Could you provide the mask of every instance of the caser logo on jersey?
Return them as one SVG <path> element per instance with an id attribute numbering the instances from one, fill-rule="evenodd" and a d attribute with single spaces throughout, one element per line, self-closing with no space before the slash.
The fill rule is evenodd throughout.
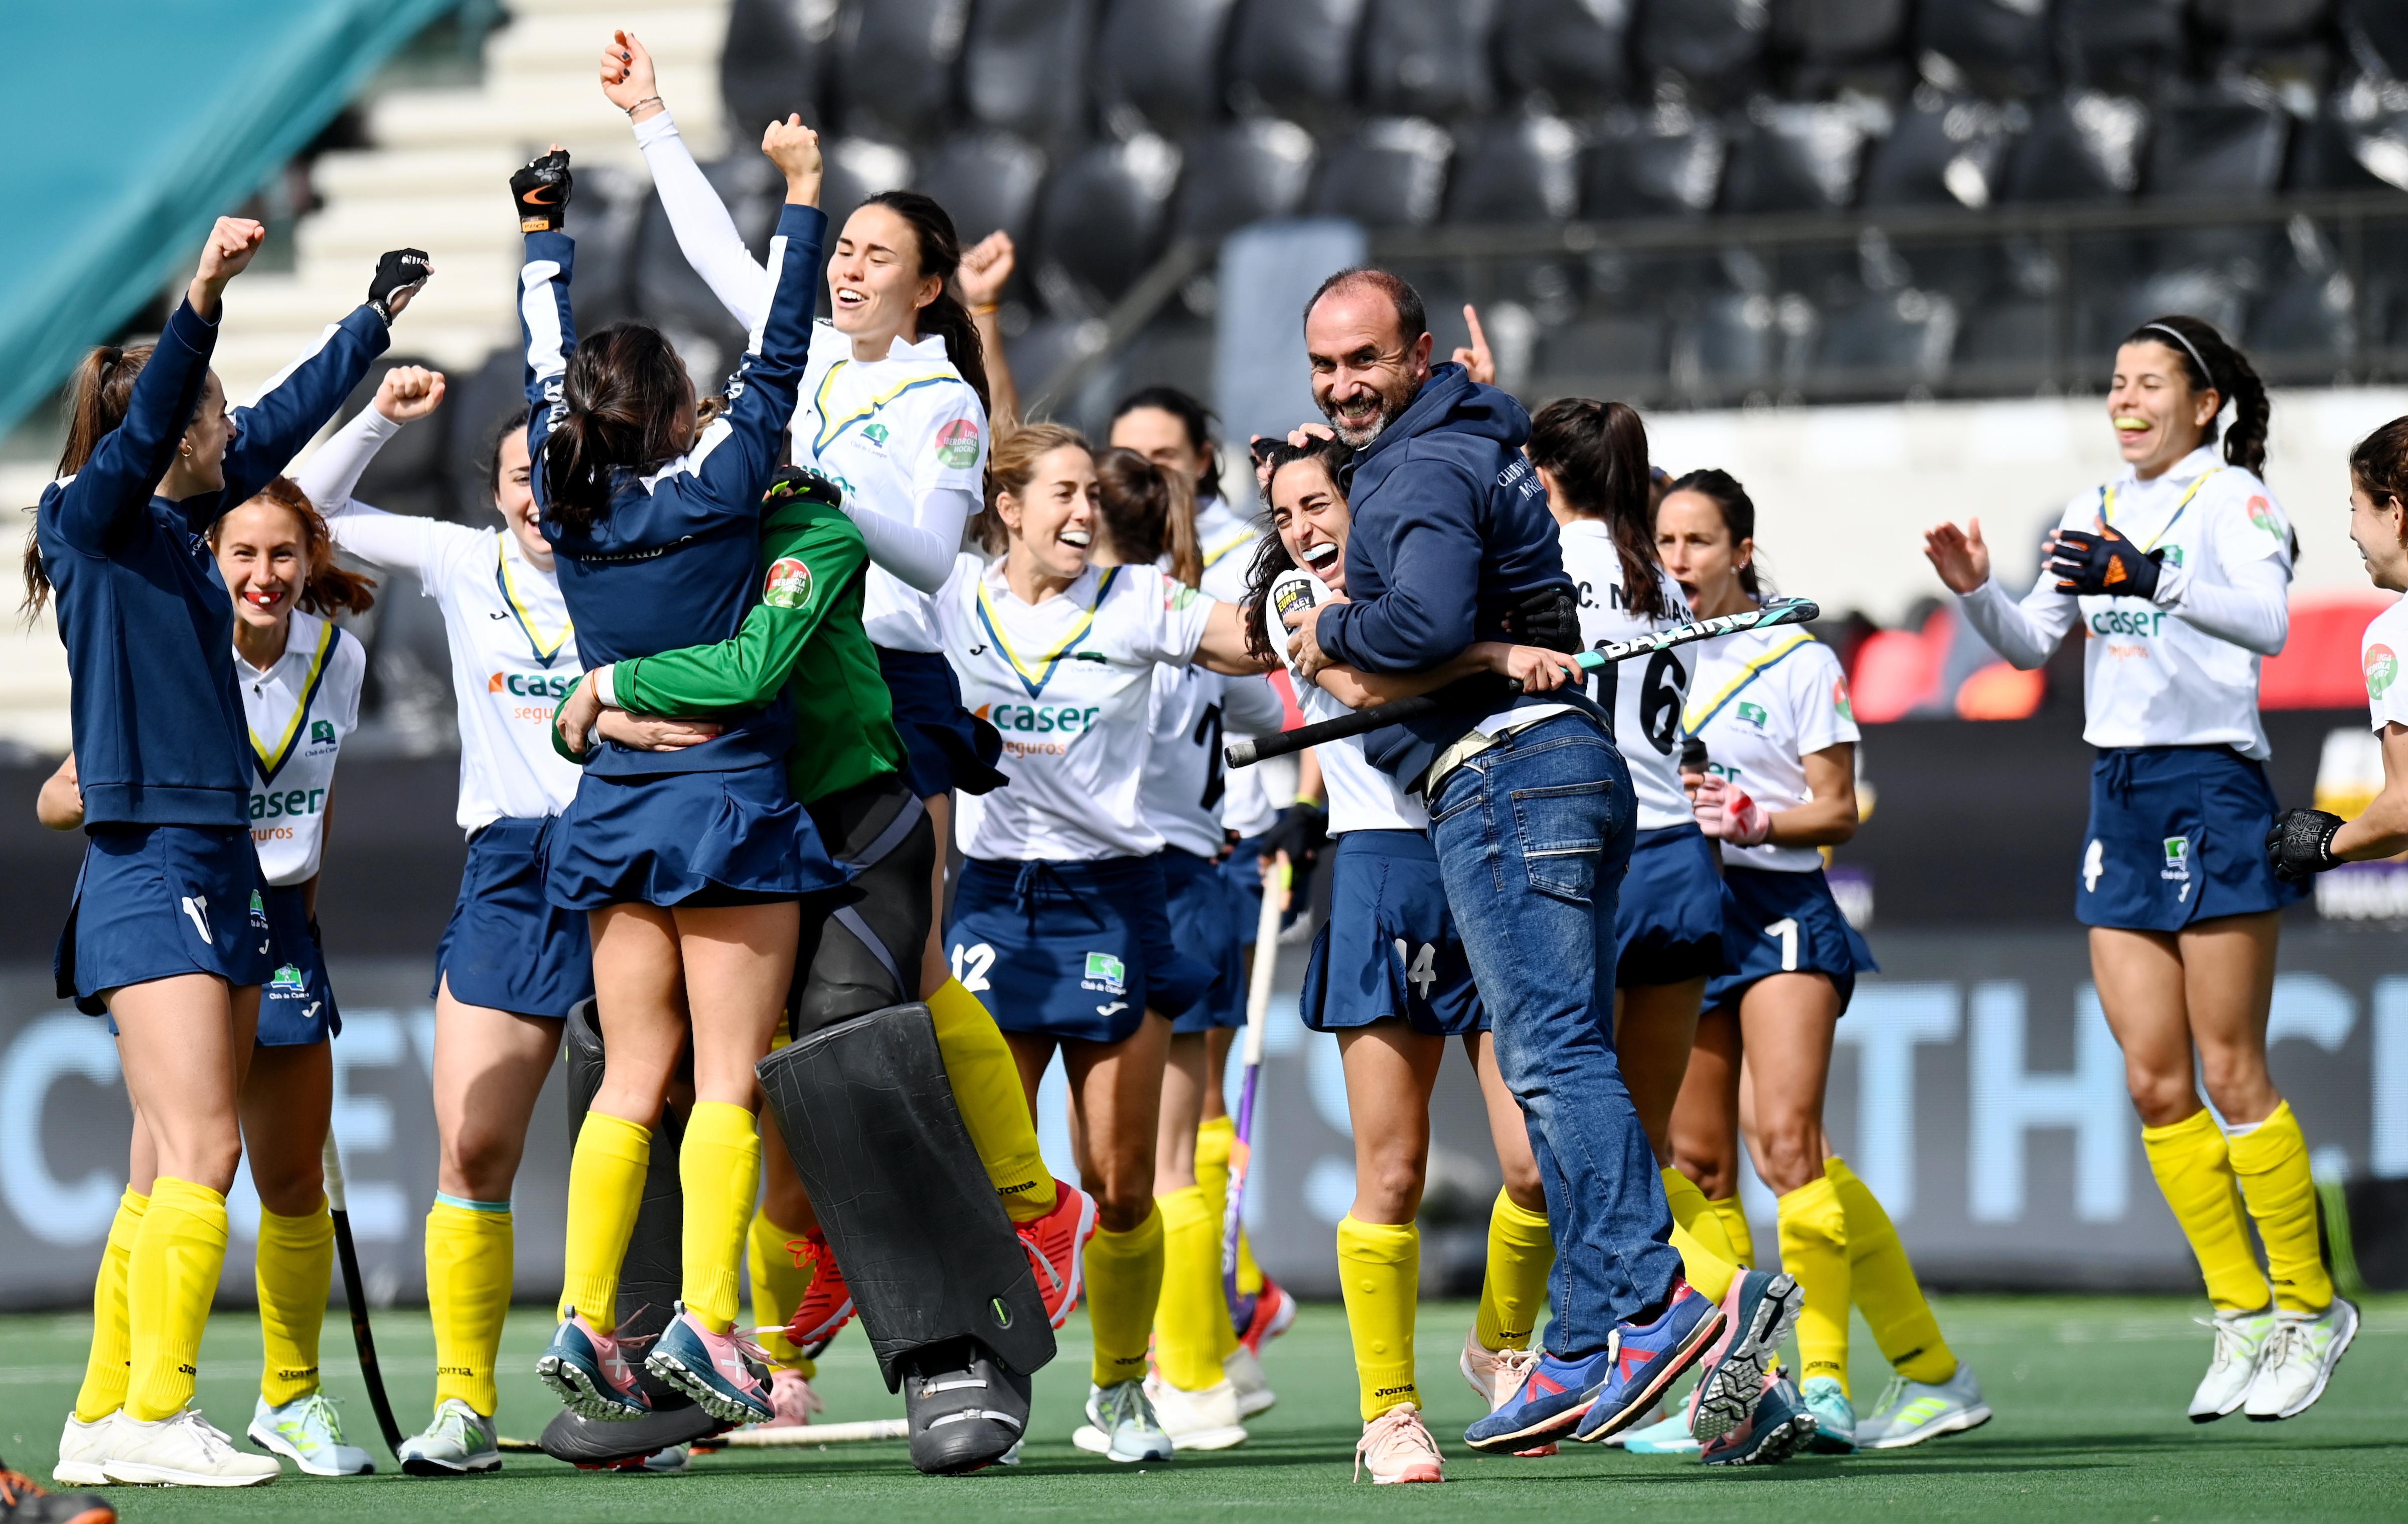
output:
<path id="1" fill-rule="evenodd" d="M 515 697 L 536 698 L 565 699 L 576 684 L 581 674 L 529 675 L 495 672 L 489 676 L 488 694 L 508 693 Z"/>
<path id="2" fill-rule="evenodd" d="M 1092 728 L 1100 711 L 1098 706 L 1078 707 L 1038 706 L 999 701 L 977 709 L 975 713 L 1002 732 L 1041 733 L 1077 733 Z"/>
<path id="3" fill-rule="evenodd" d="M 2370 699 L 2379 698 L 2397 679 L 2400 668 L 2399 660 L 2389 647 L 2378 644 L 2366 649 L 2363 655 L 2365 682 Z"/>

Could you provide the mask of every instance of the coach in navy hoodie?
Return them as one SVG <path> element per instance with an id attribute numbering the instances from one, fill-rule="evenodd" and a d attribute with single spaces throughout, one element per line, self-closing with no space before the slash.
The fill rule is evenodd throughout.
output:
<path id="1" fill-rule="evenodd" d="M 1575 1431 L 1598 1438 L 1634 1420 L 1714 1335 L 1715 1307 L 1684 1283 L 1656 1162 L 1619 1071 L 1611 1039 L 1615 899 L 1634 840 L 1634 810 L 1628 774 L 1601 714 L 1577 692 L 1519 697 L 1490 689 L 1429 718 L 1367 737 L 1367 753 L 1408 787 L 1425 789 L 1448 897 L 1492 1026 L 1499 1070 L 1527 1114 L 1556 1246 L 1546 1355 L 1520 1393 L 1466 1434 L 1477 1447 L 1509 1449 Z M 1333 662 L 1377 673 L 1411 673 L 1439 667 L 1476 640 L 1508 639 L 1507 617 L 1557 586 L 1570 591 L 1542 486 L 1521 453 L 1530 422 L 1517 400 L 1448 363 L 1432 367 L 1422 302 L 1408 284 L 1382 271 L 1334 275 L 1307 307 L 1305 329 L 1316 399 L 1341 439 L 1357 449 L 1347 487 L 1353 521 L 1345 561 L 1350 601 L 1312 610 L 1299 625 L 1307 670 Z"/>

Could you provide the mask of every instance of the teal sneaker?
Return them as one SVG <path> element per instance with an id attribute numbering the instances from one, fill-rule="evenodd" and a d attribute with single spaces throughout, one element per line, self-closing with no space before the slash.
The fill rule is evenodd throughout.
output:
<path id="1" fill-rule="evenodd" d="M 1695 1455 L 1702 1448 L 1690 1431 L 1687 1402 L 1682 1402 L 1669 1416 L 1620 1438 L 1618 1442 L 1627 1453 L 1650 1455 Z"/>
<path id="2" fill-rule="evenodd" d="M 404 1440 L 397 1454 L 404 1474 L 415 1476 L 448 1476 L 492 1474 L 500 1471 L 502 1461 L 492 1419 L 478 1414 L 464 1401 L 451 1397 L 438 1405 L 426 1431 Z"/>
<path id="3" fill-rule="evenodd" d="M 340 1419 L 333 1399 L 319 1390 L 280 1406 L 271 1406 L 261 1397 L 247 1433 L 253 1445 L 294 1462 L 305 1474 L 321 1477 L 371 1474 L 375 1468 L 367 1451 L 343 1442 Z"/>
<path id="4" fill-rule="evenodd" d="M 1856 1417 L 1852 1402 L 1837 1378 L 1819 1376 L 1807 1379 L 1802 1391 L 1803 1405 L 1815 1420 L 1816 1427 L 1808 1447 L 1811 1453 L 1837 1455 L 1851 1454 L 1857 1448 Z"/>
<path id="5" fill-rule="evenodd" d="M 1987 1422 L 1993 1416 L 1971 1368 L 1960 1360 L 1947 1382 L 1935 1385 L 1912 1381 L 1902 1375 L 1895 1376 L 1885 1390 L 1872 1414 L 1858 1426 L 1856 1436 L 1859 1447 L 1871 1450 L 1885 1450 L 1908 1447 L 1944 1435 L 1971 1431 Z"/>

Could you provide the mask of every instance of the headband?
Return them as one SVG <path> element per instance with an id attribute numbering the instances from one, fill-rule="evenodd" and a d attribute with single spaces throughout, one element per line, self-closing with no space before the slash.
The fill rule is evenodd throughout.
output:
<path id="1" fill-rule="evenodd" d="M 2171 337 L 2189 355 L 2211 388 L 2218 386 L 2214 371 L 2189 339 L 2177 330 L 2164 323 L 2151 323 L 2143 325 L 2138 332 L 2162 334 Z"/>

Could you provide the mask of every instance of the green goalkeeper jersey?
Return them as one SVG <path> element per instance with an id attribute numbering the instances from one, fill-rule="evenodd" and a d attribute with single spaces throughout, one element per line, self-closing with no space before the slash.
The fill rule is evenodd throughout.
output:
<path id="1" fill-rule="evenodd" d="M 904 746 L 893 722 L 890 694 L 862 621 L 867 548 L 860 531 L 839 509 L 798 497 L 775 498 L 762 524 L 762 594 L 735 638 L 616 663 L 611 670 L 612 696 L 620 706 L 638 713 L 689 717 L 762 707 L 783 689 L 796 723 L 788 765 L 792 791 L 806 804 L 904 768 Z"/>

